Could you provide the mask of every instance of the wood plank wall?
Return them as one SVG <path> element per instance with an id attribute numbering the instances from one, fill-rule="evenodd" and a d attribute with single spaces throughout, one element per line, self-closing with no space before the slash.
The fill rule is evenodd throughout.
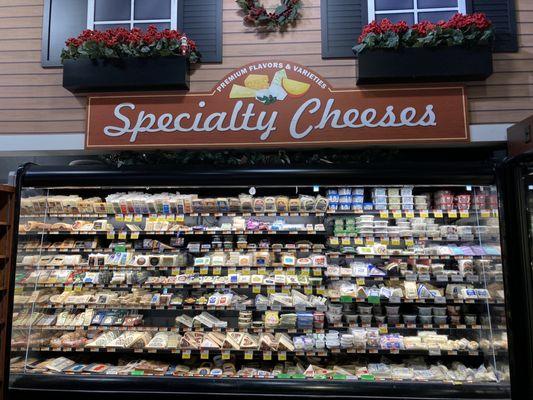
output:
<path id="1" fill-rule="evenodd" d="M 0 0 L 0 134 L 27 133 L 79 133 L 85 131 L 85 98 L 73 96 L 61 87 L 62 75 L 61 69 L 43 69 L 40 64 L 40 54 L 43 0 Z M 335 87 L 354 87 L 356 60 L 321 60 L 320 0 L 305 0 L 301 19 L 296 27 L 283 34 L 258 35 L 253 29 L 244 27 L 234 0 L 223 0 L 223 26 L 224 34 L 223 63 L 194 67 L 191 91 L 208 91 L 222 77 L 236 67 L 254 61 L 267 58 L 290 59 L 312 68 L 327 79 Z M 470 119 L 473 124 L 513 123 L 533 114 L 533 0 L 517 0 L 520 53 L 495 54 L 495 74 L 485 82 L 469 84 L 468 91 L 470 99 Z"/>

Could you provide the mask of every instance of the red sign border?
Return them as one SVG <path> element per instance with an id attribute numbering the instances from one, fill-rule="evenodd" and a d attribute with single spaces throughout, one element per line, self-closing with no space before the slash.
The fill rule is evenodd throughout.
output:
<path id="1" fill-rule="evenodd" d="M 464 85 L 449 85 L 431 86 L 423 86 L 379 88 L 362 88 L 332 89 L 328 86 L 329 93 L 360 92 L 372 92 L 383 91 L 390 92 L 408 90 L 439 90 L 460 89 L 462 98 L 464 123 L 465 129 L 463 137 L 456 137 L 448 138 L 444 137 L 434 138 L 414 138 L 397 140 L 383 139 L 359 139 L 328 141 L 283 142 L 251 143 L 197 143 L 183 144 L 164 143 L 148 145 L 144 144 L 112 145 L 101 145 L 89 144 L 90 132 L 91 102 L 93 99 L 110 98 L 126 99 L 130 97 L 160 98 L 165 97 L 208 97 L 216 94 L 216 88 L 211 92 L 181 93 L 167 94 L 133 94 L 89 96 L 87 107 L 87 123 L 85 145 L 85 149 L 90 150 L 103 148 L 121 150 L 132 148 L 139 150 L 150 150 L 163 147 L 175 149 L 199 149 L 203 148 L 214 149 L 221 149 L 230 147 L 247 148 L 277 148 L 286 145 L 292 148 L 306 148 L 321 147 L 325 144 L 331 145 L 326 147 L 338 147 L 338 145 L 347 145 L 376 144 L 395 144 L 414 143 L 426 144 L 438 142 L 459 143 L 470 142 L 467 96 Z"/>

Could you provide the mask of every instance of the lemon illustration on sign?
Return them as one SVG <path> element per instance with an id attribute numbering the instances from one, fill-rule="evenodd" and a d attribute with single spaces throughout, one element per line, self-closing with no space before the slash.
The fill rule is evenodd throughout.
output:
<path id="1" fill-rule="evenodd" d="M 285 90 L 290 96 L 295 97 L 299 97 L 303 95 L 308 91 L 310 87 L 309 83 L 302 82 L 286 78 L 282 78 L 282 85 Z"/>

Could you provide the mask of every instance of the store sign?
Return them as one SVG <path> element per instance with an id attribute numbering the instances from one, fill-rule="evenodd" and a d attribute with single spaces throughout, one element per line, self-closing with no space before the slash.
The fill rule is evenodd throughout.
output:
<path id="1" fill-rule="evenodd" d="M 469 140 L 466 99 L 463 87 L 457 86 L 401 88 L 333 89 L 325 79 L 306 67 L 287 61 L 264 61 L 250 64 L 235 70 L 216 85 L 211 93 L 102 96 L 89 98 L 86 147 L 115 149 L 136 148 L 276 147 L 335 146 L 363 143 L 460 142 Z"/>

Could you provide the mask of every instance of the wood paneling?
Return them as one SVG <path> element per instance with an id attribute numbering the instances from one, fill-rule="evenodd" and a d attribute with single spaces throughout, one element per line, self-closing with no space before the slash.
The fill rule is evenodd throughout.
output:
<path id="1" fill-rule="evenodd" d="M 74 96 L 61 87 L 62 69 L 42 69 L 40 63 L 40 39 L 41 35 L 43 0 L 1 0 L 0 5 L 0 133 L 66 133 L 83 132 L 85 128 L 85 98 Z M 243 25 L 242 16 L 234 0 L 223 0 L 223 63 L 198 65 L 192 68 L 191 91 L 210 91 L 215 83 L 234 68 L 258 60 L 270 58 L 294 60 L 311 68 L 324 77 L 336 88 L 355 86 L 356 63 L 355 59 L 322 60 L 321 53 L 320 0 L 306 0 L 302 12 L 302 18 L 296 26 L 283 33 L 265 34 L 257 33 L 254 28 Z M 520 53 L 494 54 L 494 75 L 485 82 L 468 82 L 468 92 L 470 99 L 470 116 L 472 123 L 505 123 L 518 121 L 533 113 L 533 0 L 517 0 Z"/>

